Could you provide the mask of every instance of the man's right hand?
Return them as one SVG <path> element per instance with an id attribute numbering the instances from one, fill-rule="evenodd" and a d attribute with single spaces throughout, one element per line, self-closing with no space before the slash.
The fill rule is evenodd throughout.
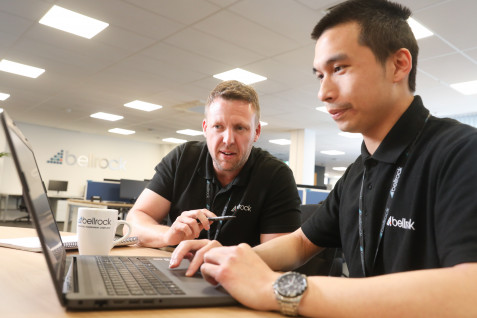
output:
<path id="1" fill-rule="evenodd" d="M 189 240 L 196 239 L 199 235 L 202 229 L 209 230 L 211 222 L 206 217 L 215 217 L 215 214 L 206 209 L 200 209 L 198 210 L 194 210 L 182 212 L 180 216 L 176 218 L 175 222 L 171 226 L 164 235 L 166 244 L 169 245 L 176 245 L 185 240 Z"/>
<path id="2" fill-rule="evenodd" d="M 186 272 L 186 276 L 193 276 L 198 270 L 202 264 L 204 259 L 204 254 L 213 248 L 222 246 L 218 241 L 212 240 L 202 239 L 204 240 L 194 240 L 182 241 L 175 249 L 171 256 L 170 264 L 170 268 L 174 268 L 180 265 L 181 261 L 185 258 L 190 260 L 191 262 Z"/>

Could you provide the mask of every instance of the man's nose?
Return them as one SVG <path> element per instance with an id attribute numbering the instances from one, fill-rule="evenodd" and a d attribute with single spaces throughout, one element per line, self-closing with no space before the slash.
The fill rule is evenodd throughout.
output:
<path id="1" fill-rule="evenodd" d="M 336 90 L 336 86 L 333 82 L 332 80 L 327 77 L 324 77 L 321 81 L 320 87 L 318 93 L 318 99 L 324 102 L 332 102 L 336 97 L 337 92 Z"/>
<path id="2" fill-rule="evenodd" d="M 223 135 L 223 143 L 226 144 L 233 144 L 234 142 L 234 133 L 232 129 L 228 128 L 229 129 L 225 129 Z"/>

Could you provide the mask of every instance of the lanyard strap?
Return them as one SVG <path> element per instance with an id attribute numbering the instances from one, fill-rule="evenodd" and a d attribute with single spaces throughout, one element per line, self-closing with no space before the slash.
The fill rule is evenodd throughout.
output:
<path id="1" fill-rule="evenodd" d="M 402 173 L 408 158 L 424 128 L 430 116 L 429 112 L 423 125 L 410 146 L 408 148 L 404 157 L 400 160 L 398 160 L 398 165 L 394 173 L 390 190 L 386 201 L 384 213 L 379 233 L 377 245 L 371 269 L 373 272 L 382 239 L 385 229 L 387 219 L 389 215 L 395 192 L 399 183 Z M 358 216 L 359 216 L 358 227 L 359 233 L 360 255 L 363 274 L 366 278 L 365 254 L 363 220 L 363 212 L 364 208 L 363 203 L 363 198 L 364 186 L 366 171 L 366 165 L 364 168 L 359 197 Z"/>
<path id="2" fill-rule="evenodd" d="M 212 201 L 212 196 L 211 191 L 212 193 L 212 187 L 211 183 L 209 179 L 207 179 L 206 194 L 206 209 L 210 211 L 211 211 Z M 223 209 L 221 216 L 225 216 L 232 196 L 232 190 Z M 220 220 L 217 226 L 213 240 L 217 240 L 218 235 L 222 227 L 222 225 L 224 221 Z M 208 239 L 211 240 L 211 233 L 210 229 L 207 233 Z"/>

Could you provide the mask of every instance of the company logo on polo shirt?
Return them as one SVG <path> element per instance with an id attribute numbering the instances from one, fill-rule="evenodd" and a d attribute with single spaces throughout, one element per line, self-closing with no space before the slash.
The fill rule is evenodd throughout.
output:
<path id="1" fill-rule="evenodd" d="M 412 221 L 412 219 L 407 220 L 406 218 L 402 218 L 401 220 L 396 219 L 392 216 L 390 216 L 386 224 L 388 226 L 397 227 L 408 230 L 415 230 L 414 225 L 414 221 Z"/>
<path id="2" fill-rule="evenodd" d="M 250 205 L 245 205 L 239 204 L 234 207 L 233 207 L 231 211 L 234 212 L 239 211 L 252 212 L 252 209 Z"/>

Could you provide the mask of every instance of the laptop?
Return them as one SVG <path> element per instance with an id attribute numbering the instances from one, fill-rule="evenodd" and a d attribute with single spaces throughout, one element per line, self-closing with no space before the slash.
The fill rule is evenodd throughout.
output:
<path id="1" fill-rule="evenodd" d="M 193 277 L 185 277 L 185 271 L 188 265 L 188 261 L 176 269 L 168 269 L 169 257 L 139 257 L 66 255 L 66 251 L 51 209 L 44 184 L 41 177 L 32 148 L 19 129 L 4 110 L 0 115 L 1 124 L 22 185 L 24 200 L 34 223 L 57 295 L 62 306 L 72 310 L 97 310 L 104 309 L 168 307 L 193 307 L 234 305 L 238 303 L 221 287 L 215 287 L 206 282 L 199 274 Z M 119 273 L 109 273 L 109 270 L 119 269 Z"/>

